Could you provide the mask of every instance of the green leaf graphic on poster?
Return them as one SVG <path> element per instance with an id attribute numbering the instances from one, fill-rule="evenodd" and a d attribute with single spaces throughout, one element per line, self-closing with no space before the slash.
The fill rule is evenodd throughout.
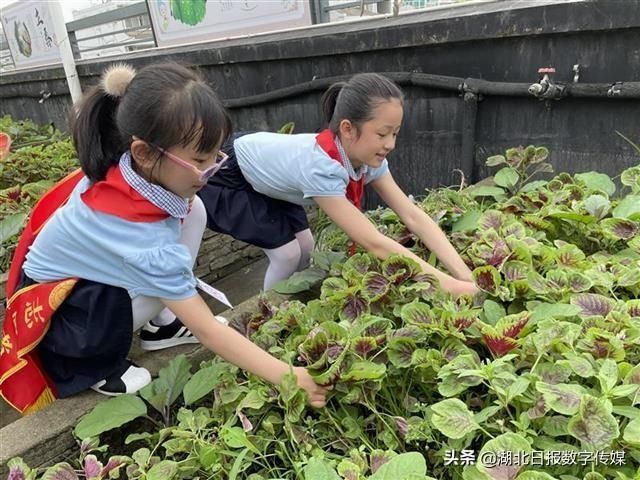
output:
<path id="1" fill-rule="evenodd" d="M 206 11 L 206 0 L 170 0 L 170 9 L 172 17 L 179 21 L 188 25 L 194 26 L 201 22 L 204 19 Z"/>

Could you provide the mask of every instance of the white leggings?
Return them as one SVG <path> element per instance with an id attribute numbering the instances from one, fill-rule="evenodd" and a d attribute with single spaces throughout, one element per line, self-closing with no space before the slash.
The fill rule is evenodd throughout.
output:
<path id="1" fill-rule="evenodd" d="M 290 242 L 280 247 L 273 249 L 263 249 L 270 261 L 264 280 L 263 287 L 265 291 L 269 289 L 277 282 L 288 278 L 295 272 L 305 269 L 309 264 L 310 259 L 314 246 L 314 240 L 310 229 L 307 229 L 295 234 L 296 238 Z"/>
<path id="2" fill-rule="evenodd" d="M 132 299 L 133 323 L 133 330 L 136 331 L 152 320 L 156 326 L 167 325 L 174 321 L 175 315 L 168 309 L 164 305 L 158 297 L 138 296 Z M 206 227 L 206 211 L 202 200 L 197 196 L 195 196 L 189 213 L 184 220 L 180 239 L 180 243 L 187 247 L 192 257 L 192 265 L 195 263 L 200 246 L 204 231 Z"/>

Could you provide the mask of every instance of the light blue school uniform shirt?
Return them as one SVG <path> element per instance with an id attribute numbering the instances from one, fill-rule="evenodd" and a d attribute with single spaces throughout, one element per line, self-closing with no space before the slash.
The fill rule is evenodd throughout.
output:
<path id="1" fill-rule="evenodd" d="M 316 134 L 296 134 L 292 135 L 262 132 L 242 136 L 234 141 L 234 149 L 242 174 L 255 190 L 267 196 L 299 205 L 313 205 L 312 197 L 322 197 L 345 196 L 349 178 L 349 174 L 346 168 L 330 157 L 316 142 Z M 379 168 L 367 167 L 364 173 L 366 184 L 378 179 L 389 171 L 387 160 L 385 159 Z"/>
<path id="2" fill-rule="evenodd" d="M 39 283 L 75 277 L 124 288 L 128 291 L 131 298 L 142 295 L 173 300 L 182 300 L 196 295 L 196 281 L 192 271 L 192 259 L 187 247 L 179 242 L 181 231 L 181 216 L 187 215 L 188 201 L 146 181 L 131 169 L 129 156 L 125 153 L 119 165 L 126 182 L 147 199 L 171 215 L 167 219 L 153 222 L 134 222 L 93 210 L 84 203 L 80 195 L 90 187 L 90 181 L 85 177 L 76 186 L 66 204 L 55 212 L 37 236 L 27 255 L 23 268 L 27 276 Z"/>

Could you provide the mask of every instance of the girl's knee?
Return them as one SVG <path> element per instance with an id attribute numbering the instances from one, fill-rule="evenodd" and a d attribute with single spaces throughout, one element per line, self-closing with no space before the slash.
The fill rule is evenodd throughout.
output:
<path id="1" fill-rule="evenodd" d="M 310 229 L 306 229 L 296 234 L 296 238 L 300 247 L 302 255 L 310 255 L 313 250 L 315 246 L 315 241 L 312 233 Z"/>

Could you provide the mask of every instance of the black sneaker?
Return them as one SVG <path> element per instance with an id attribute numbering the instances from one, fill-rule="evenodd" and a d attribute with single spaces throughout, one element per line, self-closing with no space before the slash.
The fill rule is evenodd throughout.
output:
<path id="1" fill-rule="evenodd" d="M 198 339 L 192 334 L 188 328 L 184 326 L 180 320 L 176 318 L 171 324 L 163 326 L 156 326 L 149 322 L 140 330 L 141 348 L 148 351 L 158 350 L 182 344 L 188 344 L 199 343 Z"/>
<path id="2" fill-rule="evenodd" d="M 103 380 L 98 382 L 89 388 L 99 393 L 109 396 L 116 396 L 128 393 L 134 393 L 146 386 L 151 382 L 151 375 L 149 371 L 143 367 L 139 367 L 126 360 L 121 368 L 115 373 Z"/>

